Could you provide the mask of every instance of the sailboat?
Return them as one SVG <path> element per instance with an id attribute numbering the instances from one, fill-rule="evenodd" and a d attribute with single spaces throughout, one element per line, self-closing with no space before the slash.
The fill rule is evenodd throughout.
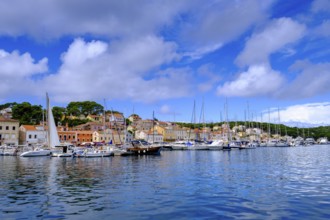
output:
<path id="1" fill-rule="evenodd" d="M 52 152 L 51 151 L 50 149 L 46 149 L 40 146 L 33 146 L 31 150 L 23 152 L 20 156 L 23 157 L 33 157 L 46 156 L 50 156 Z M 49 103 L 48 94 L 46 94 L 47 100 L 48 116 L 48 127 L 50 127 L 51 123 L 49 123 L 49 122 L 52 118 L 54 121 L 54 119 L 51 112 L 51 114 L 48 113 L 52 111 L 50 110 L 49 109 Z M 54 126 L 55 126 L 55 122 L 53 121 Z M 50 137 L 48 138 L 50 141 Z M 50 144 L 49 147 L 51 147 Z M 49 136 L 51 135 L 47 135 Z"/>
<path id="2" fill-rule="evenodd" d="M 52 111 L 52 107 L 51 109 L 50 104 L 49 98 L 47 93 L 46 92 L 47 104 L 47 114 L 48 116 L 47 120 L 48 126 L 48 145 L 51 150 L 51 156 L 54 157 L 71 157 L 73 154 L 73 146 L 69 144 L 64 143 L 60 143 L 59 137 L 56 126 Z"/>

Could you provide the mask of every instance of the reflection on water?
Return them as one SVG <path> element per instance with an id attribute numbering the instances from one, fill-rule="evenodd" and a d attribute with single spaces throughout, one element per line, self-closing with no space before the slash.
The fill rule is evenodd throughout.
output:
<path id="1" fill-rule="evenodd" d="M 106 158 L 35 158 L 1 157 L 0 162 L 1 168 L 0 191 L 0 219 L 29 219 L 33 218 L 78 219 L 100 218 L 105 219 L 113 218 L 134 219 L 222 219 L 275 219 L 282 218 L 299 219 L 303 218 L 326 219 L 330 218 L 330 146 L 314 146 L 310 147 L 278 148 L 260 148 L 252 150 L 214 151 L 165 151 L 159 156 L 118 157 Z"/>

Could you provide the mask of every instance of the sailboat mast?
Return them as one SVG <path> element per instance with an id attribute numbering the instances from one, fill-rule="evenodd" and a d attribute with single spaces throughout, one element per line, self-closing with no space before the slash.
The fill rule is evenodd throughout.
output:
<path id="1" fill-rule="evenodd" d="M 103 116 L 103 136 L 104 144 L 106 144 L 106 114 L 105 110 L 106 106 L 105 100 L 104 98 L 104 103 L 103 114 L 104 118 Z"/>
<path id="2" fill-rule="evenodd" d="M 46 117 L 47 122 L 50 120 L 48 120 L 49 116 L 50 106 L 48 94 L 46 91 L 46 108 L 47 112 Z M 48 147 L 51 147 L 50 132 L 50 125 L 51 124 L 47 123 L 47 127 L 48 127 L 47 132 L 47 139 Z"/>
<path id="3" fill-rule="evenodd" d="M 154 110 L 153 112 L 153 120 L 152 118 L 153 130 L 152 128 L 153 132 L 153 145 L 154 143 L 154 136 L 155 132 L 154 127 L 155 127 L 154 122 L 155 119 L 154 114 Z"/>

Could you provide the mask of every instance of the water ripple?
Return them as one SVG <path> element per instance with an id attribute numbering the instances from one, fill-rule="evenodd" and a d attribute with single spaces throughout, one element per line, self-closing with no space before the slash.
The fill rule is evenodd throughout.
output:
<path id="1" fill-rule="evenodd" d="M 316 219 L 330 219 L 330 167 L 330 146 L 314 146 L 312 147 L 278 148 L 259 148 L 254 150 L 244 151 L 234 150 L 230 152 L 214 151 L 182 151 L 162 152 L 161 156 L 118 157 L 108 158 L 29 158 L 1 157 L 0 202 L 0 219 L 88 219 L 92 218 L 105 219 L 216 219 L 299 219 L 303 218 Z"/>

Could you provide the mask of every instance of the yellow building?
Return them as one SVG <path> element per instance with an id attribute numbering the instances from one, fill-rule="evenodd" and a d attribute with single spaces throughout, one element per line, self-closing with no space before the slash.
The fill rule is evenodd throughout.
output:
<path id="1" fill-rule="evenodd" d="M 0 116 L 0 145 L 18 145 L 19 141 L 19 121 L 17 120 L 12 119 L 8 118 L 3 118 L 5 117 Z"/>

